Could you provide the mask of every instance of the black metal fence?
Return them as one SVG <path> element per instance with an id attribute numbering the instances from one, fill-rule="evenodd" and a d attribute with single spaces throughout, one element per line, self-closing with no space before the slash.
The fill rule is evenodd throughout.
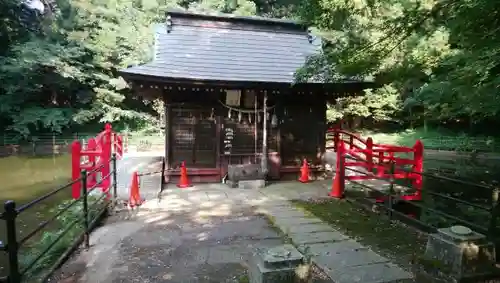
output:
<path id="1" fill-rule="evenodd" d="M 362 200 L 379 208 L 381 212 L 385 212 L 388 216 L 412 225 L 427 232 L 434 232 L 438 229 L 455 225 L 462 225 L 487 236 L 492 242 L 497 242 L 499 235 L 498 219 L 499 215 L 500 193 L 499 189 L 492 186 L 476 183 L 430 173 L 413 172 L 407 168 L 396 165 L 392 162 L 378 166 L 384 166 L 390 177 L 397 171 L 407 174 L 421 174 L 424 178 L 424 185 L 421 191 L 421 201 L 405 200 L 405 192 L 413 193 L 417 190 L 402 180 L 397 180 L 393 178 L 380 178 L 376 173 L 360 169 L 343 166 L 347 172 L 352 172 L 358 175 L 368 175 L 379 184 L 370 184 L 370 181 L 362 181 L 348 180 L 351 184 L 363 190 L 351 190 L 347 188 L 345 193 L 348 198 L 356 200 Z M 449 192 L 440 192 L 436 190 L 445 191 L 445 186 L 437 186 L 429 187 L 429 184 L 435 180 L 446 183 L 454 188 L 457 195 L 467 187 L 482 197 L 466 200 L 467 196 L 458 197 Z M 345 158 L 359 161 L 363 161 L 346 154 Z M 345 182 L 345 174 L 341 174 L 342 182 Z M 381 183 L 385 185 L 385 189 L 380 187 Z M 368 198 L 366 192 L 372 192 Z M 407 206 L 401 210 L 401 205 Z"/>
<path id="2" fill-rule="evenodd" d="M 105 166 L 105 163 L 98 167 L 90 171 L 82 170 L 80 178 L 50 192 L 28 203 L 17 208 L 15 201 L 7 201 L 4 205 L 4 212 L 0 214 L 0 221 L 5 222 L 7 240 L 5 245 L 0 245 L 0 252 L 5 252 L 8 257 L 8 276 L 0 279 L 1 283 L 14 283 L 39 281 L 43 282 L 51 276 L 54 270 L 62 264 L 72 252 L 83 242 L 85 248 L 89 248 L 89 234 L 107 210 L 110 204 L 116 203 L 117 195 L 117 187 L 116 154 L 113 153 L 111 159 L 107 162 L 111 162 L 112 169 L 108 175 L 104 176 L 100 176 L 100 180 L 90 187 L 87 184 L 87 178 L 92 175 L 97 175 L 97 172 Z M 23 237 L 18 237 L 18 229 L 16 224 L 18 216 L 22 214 L 44 201 L 65 190 L 71 189 L 72 185 L 81 181 L 81 194 L 79 199 L 73 200 L 59 208 L 57 212 L 48 219 L 39 224 L 36 228 Z M 34 257 L 24 266 L 20 263 L 20 248 L 47 228 L 49 224 L 54 222 L 60 218 L 63 214 L 68 213 L 72 208 L 76 208 L 76 215 L 75 219 L 65 226 L 53 241 L 46 246 L 42 247 L 40 252 Z M 37 272 L 33 272 L 34 268 L 44 257 L 49 252 L 66 236 L 68 236 L 70 231 L 77 233 L 75 239 L 71 239 L 71 243 L 62 254 L 51 263 L 50 268 Z M 90 195 L 104 180 L 112 178 L 112 198 L 109 193 L 105 193 L 95 198 Z"/>

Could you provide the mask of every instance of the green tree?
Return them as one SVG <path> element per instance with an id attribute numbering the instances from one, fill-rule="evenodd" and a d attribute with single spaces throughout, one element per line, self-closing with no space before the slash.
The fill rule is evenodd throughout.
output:
<path id="1" fill-rule="evenodd" d="M 316 27 L 324 39 L 324 53 L 311 59 L 309 64 L 297 78 L 302 79 L 312 75 L 322 74 L 325 80 L 336 80 L 347 77 L 372 78 L 385 87 L 378 91 L 369 93 L 369 97 L 380 96 L 374 99 L 353 99 L 351 105 L 341 107 L 345 113 L 353 113 L 364 117 L 371 116 L 376 119 L 398 115 L 400 111 L 414 110 L 424 114 L 411 116 L 437 122 L 464 120 L 471 122 L 480 122 L 489 119 L 497 119 L 500 106 L 496 89 L 500 82 L 498 78 L 499 66 L 498 37 L 498 19 L 495 15 L 499 12 L 500 5 L 497 1 L 481 0 L 467 2 L 446 0 L 442 1 L 419 0 L 415 1 L 402 0 L 358 1 L 324 0 L 304 0 L 297 11 L 300 18 L 308 24 Z M 376 105 L 367 105 L 376 100 Z"/>

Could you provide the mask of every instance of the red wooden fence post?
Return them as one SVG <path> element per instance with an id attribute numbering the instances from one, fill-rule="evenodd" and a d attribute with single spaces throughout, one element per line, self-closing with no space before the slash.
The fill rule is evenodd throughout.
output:
<path id="1" fill-rule="evenodd" d="M 332 188 L 330 193 L 329 196 L 336 198 L 343 198 L 344 196 L 345 184 L 345 168 L 344 164 L 345 145 L 343 141 L 340 141 L 339 144 L 337 152 L 336 173 L 332 184 Z"/>
<path id="2" fill-rule="evenodd" d="M 334 132 L 333 130 L 334 136 L 333 140 L 334 142 L 334 149 L 336 153 L 338 150 L 338 144 L 340 140 L 340 134 L 338 130 L 339 130 L 339 128 L 336 124 L 334 127 Z"/>
<path id="3" fill-rule="evenodd" d="M 101 158 L 101 162 L 103 163 L 103 167 L 101 171 L 103 180 L 102 183 L 103 192 L 108 192 L 110 184 L 110 169 L 111 151 L 111 147 L 112 129 L 111 124 L 107 123 L 105 126 L 104 134 L 101 141 L 101 149 L 102 153 Z"/>
<path id="4" fill-rule="evenodd" d="M 385 166 L 382 165 L 384 165 L 385 153 L 383 151 L 379 151 L 378 161 L 377 172 L 377 176 L 382 177 L 384 176 L 385 172 Z"/>
<path id="5" fill-rule="evenodd" d="M 367 170 L 372 173 L 373 167 L 373 141 L 371 137 L 368 137 L 366 141 L 366 155 L 365 153 L 367 164 Z"/>
<path id="6" fill-rule="evenodd" d="M 93 138 L 89 138 L 87 142 L 87 146 L 86 151 L 92 153 L 88 155 L 88 162 L 93 165 L 91 166 L 96 166 L 96 161 L 97 163 L 96 157 L 93 153 L 97 151 L 97 141 Z M 97 181 L 97 172 L 93 172 L 88 175 L 87 180 L 87 187 L 89 188 L 95 185 Z"/>
<path id="7" fill-rule="evenodd" d="M 80 178 L 81 174 L 80 172 L 81 152 L 82 147 L 80 142 L 78 141 L 74 141 L 71 146 L 72 164 L 72 180 L 75 181 L 72 186 L 72 199 L 76 199 L 80 198 L 81 185 L 81 181 L 76 181 Z"/>
<path id="8" fill-rule="evenodd" d="M 413 171 L 415 171 L 415 175 L 413 179 L 413 187 L 417 190 L 416 194 L 417 200 L 421 200 L 421 191 L 423 187 L 423 166 L 424 148 L 423 143 L 419 140 L 418 139 L 413 147 L 414 153 L 414 166 Z"/>

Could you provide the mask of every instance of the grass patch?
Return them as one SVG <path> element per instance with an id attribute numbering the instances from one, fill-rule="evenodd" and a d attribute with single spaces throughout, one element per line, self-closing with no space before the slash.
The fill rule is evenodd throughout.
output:
<path id="1" fill-rule="evenodd" d="M 293 201 L 294 204 L 300 208 L 310 212 L 322 220 L 341 230 L 347 235 L 364 245 L 370 247 L 375 251 L 404 267 L 409 268 L 413 267 L 415 261 L 423 255 L 427 238 L 425 235 L 400 223 L 393 221 L 381 216 L 375 215 L 371 212 L 346 200 L 323 200 L 314 202 L 300 201 Z"/>
<path id="2" fill-rule="evenodd" d="M 239 277 L 237 282 L 240 283 L 250 283 L 250 280 L 248 275 L 246 274 L 244 274 Z"/>
<path id="3" fill-rule="evenodd" d="M 455 133 L 438 129 L 430 129 L 426 130 L 422 128 L 417 128 L 415 129 L 410 129 L 394 132 L 385 132 L 365 130 L 361 130 L 361 135 L 366 138 L 368 137 L 372 137 L 375 143 L 403 145 L 401 146 L 413 146 L 418 138 L 422 141 L 426 149 L 445 150 L 465 152 L 470 152 L 474 151 L 481 152 L 500 152 L 500 144 L 494 137 L 488 136 L 472 136 L 465 133 Z"/>

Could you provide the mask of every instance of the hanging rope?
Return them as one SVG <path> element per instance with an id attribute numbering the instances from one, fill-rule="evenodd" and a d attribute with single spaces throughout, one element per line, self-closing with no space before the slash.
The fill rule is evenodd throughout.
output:
<path id="1" fill-rule="evenodd" d="M 229 106 L 223 103 L 222 101 L 218 100 L 221 105 L 228 109 L 232 111 L 244 113 L 249 113 L 264 112 L 264 109 L 260 110 L 246 110 Z M 267 111 L 272 110 L 275 106 L 275 105 L 267 108 Z"/>

